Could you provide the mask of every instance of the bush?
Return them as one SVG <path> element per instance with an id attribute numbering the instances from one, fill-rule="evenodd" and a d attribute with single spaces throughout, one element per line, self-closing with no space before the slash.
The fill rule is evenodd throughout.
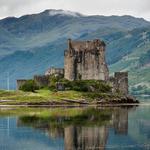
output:
<path id="1" fill-rule="evenodd" d="M 50 90 L 52 90 L 56 89 L 56 83 L 58 82 L 62 82 L 60 83 L 64 84 L 65 88 L 71 90 L 85 92 L 97 92 L 106 93 L 111 91 L 111 87 L 109 85 L 102 81 L 98 80 L 80 80 L 70 81 L 66 79 L 63 78 L 63 77 L 51 75 L 50 78 Z"/>
<path id="2" fill-rule="evenodd" d="M 88 86 L 86 82 L 84 81 L 72 81 L 72 88 L 71 86 L 72 90 L 79 91 L 87 92 L 88 90 Z"/>
<path id="3" fill-rule="evenodd" d="M 36 92 L 34 91 L 40 89 L 38 87 L 33 80 L 29 80 L 27 81 L 26 82 L 26 83 L 22 85 L 19 89 L 20 90 L 27 92 Z"/>
<path id="4" fill-rule="evenodd" d="M 64 80 L 63 75 L 57 75 L 59 76 L 51 75 L 50 74 L 49 80 L 50 84 L 50 88 L 53 87 L 51 88 L 55 87 L 56 83 L 56 82 L 60 82 L 63 78 Z"/>
<path id="5" fill-rule="evenodd" d="M 80 80 L 72 81 L 64 80 L 63 82 L 66 88 L 70 88 L 68 89 L 76 91 L 88 92 L 89 91 L 90 93 L 90 88 L 91 86 L 94 90 L 94 92 L 103 92 L 103 93 L 107 92 L 111 92 L 111 87 L 107 84 L 101 81 L 97 80 Z"/>

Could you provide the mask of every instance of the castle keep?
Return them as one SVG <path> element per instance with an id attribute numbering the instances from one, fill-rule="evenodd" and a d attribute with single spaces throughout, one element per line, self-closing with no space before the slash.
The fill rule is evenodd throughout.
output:
<path id="1" fill-rule="evenodd" d="M 72 41 L 70 38 L 68 41 L 68 48 L 65 52 L 64 54 L 65 60 L 64 64 L 65 72 L 65 78 L 69 80 L 74 80 L 78 79 L 87 80 L 91 79 L 100 80 L 108 80 L 109 76 L 109 73 L 105 59 L 105 43 L 102 41 L 98 39 L 91 41 Z"/>

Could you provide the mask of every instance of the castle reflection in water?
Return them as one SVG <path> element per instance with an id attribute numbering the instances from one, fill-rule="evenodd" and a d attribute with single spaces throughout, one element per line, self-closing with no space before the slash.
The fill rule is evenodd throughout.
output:
<path id="1" fill-rule="evenodd" d="M 109 130 L 110 127 L 114 128 L 116 134 L 127 134 L 128 130 L 128 110 L 126 109 L 118 109 L 114 111 L 112 115 L 112 119 L 110 121 L 108 125 L 104 125 L 99 127 L 95 126 L 89 127 L 77 127 L 72 125 L 72 126 L 67 127 L 64 129 L 65 143 L 65 150 L 80 150 L 78 149 L 84 150 L 89 149 L 100 150 L 104 150 L 108 138 Z"/>
<path id="2" fill-rule="evenodd" d="M 46 132 L 51 138 L 57 138 L 62 137 L 64 140 L 64 149 L 67 150 L 84 150 L 88 149 L 97 150 L 104 150 L 108 139 L 109 133 L 109 129 L 111 128 L 114 130 L 115 134 L 119 134 L 124 135 L 128 134 L 128 113 L 130 110 L 135 108 L 123 108 L 117 107 L 119 108 L 112 108 L 111 111 L 111 116 L 108 120 L 101 123 L 92 124 L 88 123 L 85 125 L 79 125 L 72 123 L 68 125 L 61 126 L 58 125 L 63 123 L 61 122 L 64 122 L 64 118 L 59 117 L 57 120 L 58 126 L 54 127 L 52 127 L 49 122 L 49 124 L 44 123 L 44 124 L 40 121 L 38 121 L 39 125 L 35 122 L 32 127 L 39 129 L 37 128 L 39 128 Z M 90 122 L 95 121 L 94 118 L 95 116 L 92 114 L 87 118 L 86 117 L 85 122 L 87 121 L 86 119 Z M 26 124 L 22 119 L 18 119 L 18 126 L 26 126 Z"/>

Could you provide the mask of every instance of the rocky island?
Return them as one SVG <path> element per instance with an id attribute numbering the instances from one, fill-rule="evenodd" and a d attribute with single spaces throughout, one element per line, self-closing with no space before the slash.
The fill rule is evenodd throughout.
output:
<path id="1" fill-rule="evenodd" d="M 17 91 L 5 92 L 7 91 L 1 91 L 0 94 L 1 104 L 17 105 L 55 105 L 88 105 L 117 104 L 138 103 L 138 100 L 128 94 L 128 72 L 115 72 L 113 77 L 109 75 L 109 70 L 105 59 L 105 55 L 106 45 L 104 41 L 97 39 L 90 41 L 72 41 L 70 38 L 68 41 L 68 49 L 64 53 L 64 68 L 55 68 L 53 67 L 47 70 L 44 75 L 35 75 L 33 79 L 29 80 L 23 79 L 17 79 Z"/>

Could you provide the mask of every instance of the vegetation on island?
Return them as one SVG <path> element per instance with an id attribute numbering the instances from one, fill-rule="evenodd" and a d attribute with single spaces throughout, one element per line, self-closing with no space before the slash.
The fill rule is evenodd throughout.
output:
<path id="1" fill-rule="evenodd" d="M 60 75 L 60 76 L 51 75 L 49 78 L 49 86 L 47 87 L 42 87 L 38 86 L 34 80 L 30 80 L 26 81 L 26 83 L 21 86 L 20 89 L 21 90 L 25 92 L 27 91 L 29 92 L 33 92 L 40 89 L 46 88 L 52 91 L 56 91 L 58 90 L 56 86 L 57 83 L 61 83 L 61 84 L 65 89 L 63 90 L 68 90 L 84 92 L 97 92 L 106 93 L 111 92 L 111 86 L 105 82 L 100 80 L 80 80 L 70 81 L 66 79 L 62 78 L 64 77 Z"/>
<path id="2" fill-rule="evenodd" d="M 100 93 L 88 92 L 74 91 L 70 90 L 66 91 L 52 91 L 46 88 L 44 89 L 37 90 L 34 92 L 15 91 L 0 91 L 0 100 L 1 98 L 0 104 L 3 105 L 54 105 L 61 105 L 66 104 L 66 101 L 70 100 L 78 102 L 83 101 L 83 103 L 86 98 L 87 103 L 88 102 L 94 102 L 96 98 L 101 98 L 107 100 L 111 98 L 117 98 L 117 96 L 119 100 L 119 95 L 109 95 L 106 93 Z"/>
<path id="3" fill-rule="evenodd" d="M 36 92 L 34 91 L 39 89 L 39 88 L 34 81 L 35 80 L 27 80 L 26 83 L 21 86 L 19 90 L 26 92 Z"/>
<path id="4" fill-rule="evenodd" d="M 1 90 L 0 93 L 0 104 L 3 105 L 62 105 L 69 105 L 88 104 L 96 104 L 113 102 L 117 103 L 121 103 L 125 102 L 125 103 L 129 102 L 127 98 L 122 95 L 119 91 L 116 93 L 112 93 L 112 89 L 110 85 L 107 83 L 103 81 L 97 80 L 82 80 L 70 81 L 63 78 L 64 77 L 56 76 L 52 75 L 51 77 L 50 75 L 49 81 L 50 83 L 48 87 L 39 87 L 34 80 L 29 80 L 19 88 L 21 89 L 17 91 L 5 91 Z M 57 83 L 61 84 L 64 88 L 63 90 L 58 90 Z"/>

